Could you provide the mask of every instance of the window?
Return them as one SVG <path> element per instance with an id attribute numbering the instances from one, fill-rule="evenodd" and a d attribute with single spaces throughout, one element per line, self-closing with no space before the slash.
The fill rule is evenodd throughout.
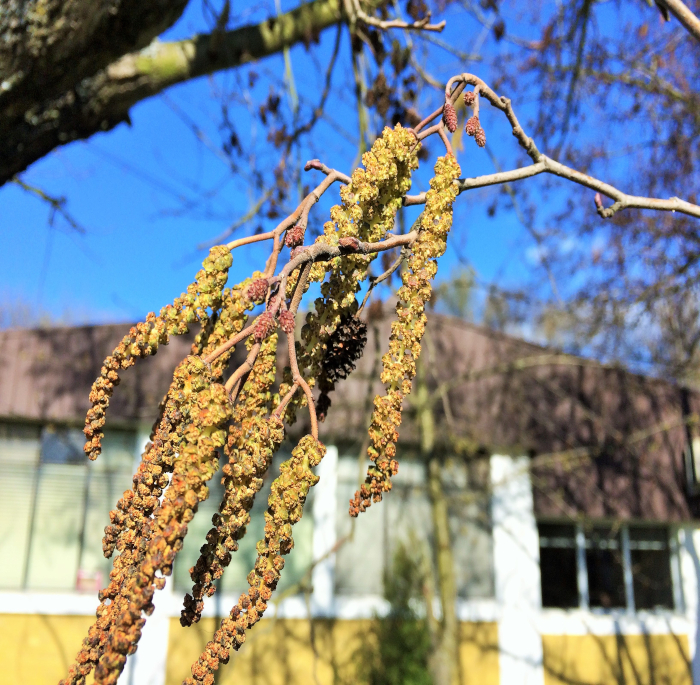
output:
<path id="1" fill-rule="evenodd" d="M 586 533 L 585 543 L 586 547 L 585 557 L 588 583 L 589 603 L 590 607 L 611 608 L 626 608 L 626 602 L 622 548 L 620 532 L 606 527 L 595 527 Z"/>
<path id="2" fill-rule="evenodd" d="M 366 464 L 359 464 L 357 457 L 340 457 L 338 465 L 337 503 L 336 523 L 338 540 L 344 540 L 336 555 L 335 592 L 342 596 L 382 596 L 384 592 L 384 575 L 390 569 L 399 545 L 407 546 L 424 559 L 430 559 L 433 542 L 431 510 L 427 489 L 424 463 L 403 456 L 397 476 L 392 479 L 392 489 L 379 506 L 372 506 L 355 520 L 348 515 L 348 505 L 366 472 Z M 493 564 L 488 461 L 470 463 L 449 459 L 445 464 L 446 476 L 443 482 L 447 503 L 458 596 L 463 599 L 493 597 Z"/>
<path id="3" fill-rule="evenodd" d="M 643 610 L 674 609 L 680 606 L 680 597 L 674 595 L 673 568 L 678 562 L 670 541 L 669 528 L 662 526 L 623 525 L 619 526 L 595 525 L 584 528 L 575 524 L 539 523 L 542 603 L 544 607 Z"/>
<path id="4" fill-rule="evenodd" d="M 81 430 L 50 426 L 43 427 L 4 423 L 0 427 L 0 481 L 6 494 L 0 501 L 0 589 L 70 590 L 79 589 L 94 591 L 106 581 L 112 563 L 101 555 L 101 541 L 104 527 L 109 523 L 108 513 L 124 490 L 130 487 L 135 457 L 135 433 L 121 431 L 107 431 L 103 443 L 103 453 L 95 463 L 87 462 L 82 449 L 84 439 Z"/>
<path id="5" fill-rule="evenodd" d="M 635 605 L 637 609 L 653 609 L 657 607 L 673 608 L 674 604 L 671 571 L 669 542 L 667 531 L 662 528 L 629 528 L 629 543 Z"/>
<path id="6" fill-rule="evenodd" d="M 542 602 L 544 607 L 557 607 L 571 608 L 579 606 L 579 597 L 577 577 L 576 529 L 574 525 L 558 524 L 539 524 L 540 546 L 540 561 L 542 584 Z"/>

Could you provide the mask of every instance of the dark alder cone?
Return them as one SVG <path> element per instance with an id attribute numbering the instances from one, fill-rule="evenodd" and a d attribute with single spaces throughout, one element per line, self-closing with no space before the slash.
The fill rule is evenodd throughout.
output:
<path id="1" fill-rule="evenodd" d="M 447 128 L 450 133 L 454 133 L 457 128 L 457 114 L 455 108 L 449 100 L 446 100 L 444 107 L 443 117 L 443 121 Z"/>
<path id="2" fill-rule="evenodd" d="M 473 106 L 476 100 L 476 94 L 472 91 L 465 91 L 463 95 L 464 104 L 467 106 Z"/>
<path id="3" fill-rule="evenodd" d="M 254 325 L 254 329 L 253 334 L 256 341 L 260 342 L 266 338 L 275 330 L 277 323 L 273 314 L 269 312 L 263 312 L 257 319 Z"/>
<path id="4" fill-rule="evenodd" d="M 477 116 L 473 116 L 467 121 L 465 131 L 469 136 L 475 136 L 477 132 L 481 129 L 479 118 Z"/>
<path id="5" fill-rule="evenodd" d="M 481 128 L 476 132 L 475 136 L 475 140 L 478 146 L 483 148 L 484 147 L 485 147 L 486 142 L 486 138 L 484 130 Z"/>
<path id="6" fill-rule="evenodd" d="M 293 248 L 298 246 L 302 244 L 304 239 L 304 230 L 301 225 L 297 224 L 291 228 L 286 232 L 285 239 L 285 245 L 288 247 Z"/>
<path id="7" fill-rule="evenodd" d="M 263 302 L 266 296 L 268 287 L 268 279 L 264 278 L 254 280 L 247 290 L 247 297 L 254 302 Z"/>
<path id="8" fill-rule="evenodd" d="M 327 348 L 319 378 L 319 386 L 321 393 L 316 408 L 320 420 L 324 420 L 331 403 L 328 394 L 333 390 L 337 381 L 344 379 L 355 369 L 356 362 L 361 356 L 367 341 L 367 324 L 352 315 L 341 321 L 334 333 L 329 338 Z"/>
<path id="9" fill-rule="evenodd" d="M 294 332 L 295 324 L 295 318 L 293 314 L 287 310 L 283 310 L 279 316 L 279 320 L 280 326 L 285 333 L 286 334 L 291 334 Z"/>

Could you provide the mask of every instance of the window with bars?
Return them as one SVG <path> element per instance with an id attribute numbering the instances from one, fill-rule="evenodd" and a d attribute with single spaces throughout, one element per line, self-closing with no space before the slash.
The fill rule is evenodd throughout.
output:
<path id="1" fill-rule="evenodd" d="M 0 423 L 0 481 L 3 491 L 0 500 L 0 590 L 96 591 L 106 584 L 113 560 L 103 558 L 101 542 L 105 525 L 109 525 L 109 513 L 125 490 L 129 489 L 138 456 L 135 431 L 106 430 L 101 454 L 95 462 L 88 462 L 83 451 L 84 437 L 81 430 L 62 426 Z M 256 499 L 249 530 L 222 581 L 221 589 L 237 592 L 247 587 L 246 577 L 256 559 L 255 543 L 263 537 L 264 517 L 271 482 L 281 462 L 290 454 L 279 454 L 269 472 L 263 490 Z M 183 591 L 190 588 L 189 569 L 195 562 L 223 493 L 220 471 L 210 483 L 210 498 L 200 505 L 174 567 L 175 586 Z M 284 589 L 299 582 L 309 570 L 312 554 L 313 522 L 309 514 L 295 528 L 295 548 L 288 558 L 280 587 Z M 312 509 L 313 490 L 307 508 Z"/>
<path id="2" fill-rule="evenodd" d="M 0 589 L 56 590 L 94 590 L 106 581 L 111 564 L 100 552 L 104 526 L 109 523 L 109 512 L 123 491 L 131 486 L 136 447 L 136 434 L 128 431 L 106 431 L 103 443 L 103 453 L 97 461 L 89 464 L 83 452 L 84 437 L 79 429 L 51 426 L 0 424 L 0 481 L 3 485 L 3 496 L 0 500 Z"/>
<path id="3" fill-rule="evenodd" d="M 677 551 L 669 527 L 633 524 L 584 526 L 571 524 L 540 522 L 539 526 L 542 603 L 544 607 L 569 608 L 589 608 L 595 610 L 680 610 L 682 602 L 679 585 Z"/>

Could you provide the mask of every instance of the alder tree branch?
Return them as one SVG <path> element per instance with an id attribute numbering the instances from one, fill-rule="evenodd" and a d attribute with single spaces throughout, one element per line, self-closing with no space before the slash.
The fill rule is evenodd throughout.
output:
<path id="1" fill-rule="evenodd" d="M 97 132 L 109 130 L 123 122 L 129 122 L 129 111 L 135 104 L 160 92 L 173 85 L 222 70 L 234 68 L 282 51 L 344 21 L 340 0 L 311 0 L 288 12 L 256 24 L 173 42 L 154 41 L 144 49 L 126 54 L 108 64 L 95 63 L 97 69 L 89 74 L 85 74 L 59 92 L 33 90 L 30 99 L 19 100 L 15 97 L 0 98 L 0 186 L 57 147 L 73 140 L 87 138 Z"/>
<path id="2" fill-rule="evenodd" d="M 459 180 L 459 193 L 475 188 L 502 184 L 524 179 L 543 173 L 550 173 L 596 191 L 595 202 L 598 213 L 602 218 L 609 218 L 619 211 L 628 208 L 648 209 L 659 211 L 679 212 L 700 219 L 700 206 L 688 202 L 677 197 L 662 199 L 629 195 L 609 184 L 554 160 L 540 152 L 533 139 L 526 134 L 519 122 L 509 99 L 503 96 L 499 97 L 484 81 L 474 75 L 465 73 L 450 79 L 446 87 L 446 97 L 453 101 L 458 97 L 465 85 L 473 85 L 477 94 L 477 114 L 479 96 L 485 97 L 491 105 L 503 112 L 511 125 L 513 134 L 534 163 L 526 167 L 472 178 Z M 426 192 L 416 195 L 407 195 L 404 199 L 404 205 L 410 206 L 425 203 Z M 443 132 L 443 121 L 417 134 L 419 140 L 435 132 Z M 440 114 L 444 108 L 440 108 L 424 119 L 413 131 L 417 132 Z M 609 207 L 604 207 L 601 194 L 607 196 L 615 202 Z M 457 87 L 452 91 L 452 85 L 456 83 Z"/>
<path id="3" fill-rule="evenodd" d="M 657 4 L 665 6 L 670 12 L 696 40 L 700 42 L 700 19 L 680 0 L 656 0 Z"/>
<path id="4" fill-rule="evenodd" d="M 48 194 L 42 189 L 32 185 L 28 184 L 18 177 L 13 177 L 10 181 L 25 191 L 36 196 L 51 207 L 51 212 L 49 224 L 53 226 L 55 213 L 61 215 L 72 229 L 81 234 L 86 234 L 86 229 L 76 221 L 72 215 L 65 209 L 66 201 L 66 197 L 56 197 Z"/>
<path id="5" fill-rule="evenodd" d="M 358 19 L 368 25 L 384 30 L 396 28 L 410 30 L 441 32 L 445 27 L 446 23 L 444 20 L 437 24 L 430 24 L 430 13 L 422 19 L 412 22 L 406 22 L 400 19 L 386 20 L 381 20 L 369 15 L 363 11 L 359 0 L 352 0 L 352 10 L 354 15 L 354 19 Z"/>

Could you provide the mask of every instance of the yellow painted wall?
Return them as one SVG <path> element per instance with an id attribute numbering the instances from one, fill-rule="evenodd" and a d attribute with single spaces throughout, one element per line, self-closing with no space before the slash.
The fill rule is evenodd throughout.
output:
<path id="1" fill-rule="evenodd" d="M 244 647 L 221 668 L 217 677 L 217 685 L 329 685 L 356 684 L 355 667 L 357 654 L 368 634 L 370 620 L 314 620 L 312 648 L 311 624 L 308 620 L 272 619 L 260 622 L 248 635 Z M 499 685 L 497 624 L 493 623 L 462 624 L 462 638 L 460 646 L 463 685 Z M 179 685 L 190 673 L 190 666 L 196 660 L 217 625 L 213 619 L 205 619 L 191 628 L 182 628 L 177 619 L 172 619 L 170 627 L 168 668 L 165 685 Z"/>
<path id="2" fill-rule="evenodd" d="M 692 685 L 687 635 L 667 635 L 599 636 L 589 635 L 576 636 L 543 635 L 545 685 Z"/>
<path id="3" fill-rule="evenodd" d="M 355 656 L 366 638 L 370 621 L 314 620 L 313 637 L 317 659 L 311 645 L 311 624 L 308 620 L 274 619 L 262 620 L 249 634 L 244 648 L 220 669 L 216 685 L 306 685 L 355 684 Z M 0 685 L 54 685 L 65 676 L 93 620 L 91 616 L 0 615 Z M 499 685 L 497 639 L 497 625 L 493 623 L 463 624 L 460 651 L 464 685 Z M 177 619 L 172 619 L 170 627 L 168 667 L 166 677 L 166 685 L 179 685 L 189 674 L 190 665 L 194 662 L 216 627 L 214 619 L 205 619 L 191 628 L 183 629 Z"/>
<path id="4" fill-rule="evenodd" d="M 54 685 L 66 675 L 94 618 L 90 616 L 20 615 L 0 614 L 0 685 Z"/>

